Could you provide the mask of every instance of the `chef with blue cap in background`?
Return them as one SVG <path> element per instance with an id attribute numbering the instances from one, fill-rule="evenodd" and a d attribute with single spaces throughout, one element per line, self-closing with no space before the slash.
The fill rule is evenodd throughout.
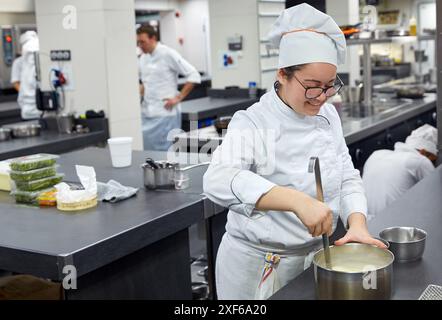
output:
<path id="1" fill-rule="evenodd" d="M 334 243 L 341 246 L 349 241 L 371 244 L 385 249 L 385 245 L 370 235 L 366 225 L 367 203 L 359 171 L 354 169 L 344 138 L 339 117 L 334 106 L 325 102 L 340 90 L 343 84 L 337 75 L 337 66 L 345 61 L 346 45 L 344 35 L 331 17 L 305 3 L 284 10 L 273 25 L 269 37 L 279 48 L 279 60 L 277 78 L 273 90 L 263 95 L 259 101 L 246 110 L 235 113 L 230 123 L 222 145 L 215 150 L 210 166 L 204 176 L 203 186 L 205 194 L 216 203 L 229 208 L 226 230 L 217 253 L 216 268 L 216 283 L 218 299 L 266 299 L 310 266 L 314 253 L 322 247 L 321 234 L 332 235 L 340 216 L 347 230 L 346 235 Z M 316 200 L 315 174 L 308 172 L 309 159 L 314 156 L 320 157 L 324 202 Z"/>

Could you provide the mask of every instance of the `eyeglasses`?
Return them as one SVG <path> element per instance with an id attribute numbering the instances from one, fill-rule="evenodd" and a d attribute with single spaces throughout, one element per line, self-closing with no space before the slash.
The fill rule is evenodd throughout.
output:
<path id="1" fill-rule="evenodd" d="M 330 86 L 324 88 L 322 87 L 308 87 L 304 86 L 300 80 L 294 75 L 293 74 L 294 77 L 301 85 L 305 90 L 305 97 L 308 99 L 315 99 L 322 95 L 323 92 L 327 98 L 329 98 L 337 94 L 341 89 L 344 85 L 343 81 L 342 81 L 337 74 L 337 80 L 339 81 Z"/>

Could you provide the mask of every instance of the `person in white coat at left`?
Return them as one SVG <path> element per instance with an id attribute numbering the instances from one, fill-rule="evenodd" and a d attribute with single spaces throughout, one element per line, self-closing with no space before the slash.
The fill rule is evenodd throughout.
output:
<path id="1" fill-rule="evenodd" d="M 11 77 L 10 81 L 16 91 L 19 92 L 20 90 L 20 85 L 22 69 L 23 61 L 23 57 L 20 53 L 20 55 L 14 59 L 11 69 Z M 23 47 L 25 44 L 27 42 L 35 37 L 36 37 L 36 33 L 33 31 L 27 31 L 20 35 L 19 41 L 21 46 L 21 52 L 23 51 Z"/>
<path id="2" fill-rule="evenodd" d="M 366 224 L 367 204 L 359 171 L 354 169 L 343 135 L 339 116 L 333 105 L 326 103 L 326 99 L 337 93 L 343 84 L 337 76 L 337 65 L 344 63 L 346 46 L 344 35 L 331 17 L 306 4 L 302 4 L 283 11 L 273 26 L 269 36 L 279 48 L 279 68 L 274 89 L 262 96 L 259 102 L 244 110 L 234 114 L 222 144 L 215 151 L 210 165 L 203 178 L 204 193 L 214 202 L 229 208 L 226 230 L 217 253 L 216 266 L 216 286 L 219 299 L 266 299 L 311 265 L 314 252 L 322 247 L 321 234 L 332 234 L 340 217 L 347 229 L 346 235 L 334 244 L 341 245 L 353 241 L 386 247 L 369 234 Z M 308 173 L 309 158 L 317 155 L 320 161 L 325 203 L 316 200 L 315 178 L 313 173 Z"/>
<path id="3" fill-rule="evenodd" d="M 11 77 L 10 82 L 16 91 L 19 92 L 20 90 L 21 70 L 22 72 L 23 57 L 20 55 L 14 59 L 11 69 Z"/>
<path id="4" fill-rule="evenodd" d="M 38 119 L 41 115 L 41 111 L 38 110 L 36 106 L 36 86 L 37 88 L 36 71 L 34 53 L 39 50 L 39 40 L 35 31 L 27 31 L 24 36 L 27 38 L 22 48 L 22 67 L 20 77 L 20 87 L 17 101 L 21 109 L 21 115 L 22 119 L 27 120 Z"/>

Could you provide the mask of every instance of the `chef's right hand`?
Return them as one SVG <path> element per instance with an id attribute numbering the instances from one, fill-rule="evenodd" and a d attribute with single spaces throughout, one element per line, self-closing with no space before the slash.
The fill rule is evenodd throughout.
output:
<path id="1" fill-rule="evenodd" d="M 325 204 L 305 194 L 305 198 L 297 204 L 297 207 L 294 212 L 305 226 L 306 226 L 310 234 L 314 237 L 320 236 L 325 233 L 330 236 L 332 232 L 333 217 L 331 209 Z"/>

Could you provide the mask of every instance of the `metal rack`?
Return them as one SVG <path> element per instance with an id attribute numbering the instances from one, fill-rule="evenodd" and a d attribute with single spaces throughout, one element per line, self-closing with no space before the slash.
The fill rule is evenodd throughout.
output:
<path id="1" fill-rule="evenodd" d="M 262 88 L 270 89 L 273 85 L 277 69 L 277 59 L 279 55 L 278 49 L 273 47 L 270 42 L 266 37 L 271 25 L 285 8 L 285 0 L 257 0 L 258 12 L 258 31 L 260 51 L 259 50 L 260 73 L 260 80 Z"/>
<path id="2" fill-rule="evenodd" d="M 363 45 L 363 72 L 364 94 L 364 103 L 367 107 L 372 105 L 372 81 L 371 58 L 371 45 L 374 44 L 391 43 L 397 40 L 409 40 L 420 41 L 435 40 L 436 37 L 432 35 L 424 35 L 420 36 L 400 36 L 375 39 L 377 38 L 361 39 L 347 39 L 347 45 Z"/>

